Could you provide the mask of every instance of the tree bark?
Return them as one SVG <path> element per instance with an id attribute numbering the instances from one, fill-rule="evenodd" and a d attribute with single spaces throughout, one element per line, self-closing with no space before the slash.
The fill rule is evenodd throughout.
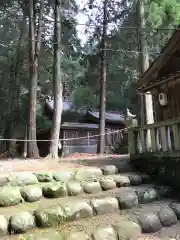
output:
<path id="1" fill-rule="evenodd" d="M 29 96 L 29 106 L 28 127 L 28 138 L 29 142 L 28 140 L 27 157 L 30 158 L 39 158 L 39 152 L 36 139 L 36 109 L 37 93 L 38 71 L 38 66 L 40 50 L 41 43 L 42 21 L 44 9 L 44 0 L 41 0 L 41 3 L 39 17 L 39 21 L 37 33 L 37 39 L 35 39 L 35 16 L 34 12 L 35 6 L 35 0 L 29 0 L 29 41 L 30 68 L 30 75 Z"/>
<path id="2" fill-rule="evenodd" d="M 54 108 L 52 124 L 51 136 L 50 151 L 50 156 L 48 157 L 54 158 L 58 158 L 58 145 L 59 141 L 60 129 L 62 110 L 62 96 L 63 88 L 61 78 L 61 22 L 60 24 L 61 18 L 61 12 L 60 14 L 61 8 L 61 0 L 55 0 L 55 6 L 54 13 L 55 17 L 54 38 L 54 63 L 53 68 L 54 66 L 53 77 L 53 86 L 54 104 Z"/>
<path id="3" fill-rule="evenodd" d="M 101 44 L 101 65 L 100 69 L 101 71 L 100 90 L 100 102 L 99 121 L 99 135 L 100 133 L 98 148 L 98 152 L 99 154 L 103 154 L 104 153 L 105 143 L 105 121 L 106 103 L 106 81 L 107 75 L 106 70 L 107 72 L 106 65 L 106 50 L 105 52 L 106 40 L 107 22 L 107 6 L 108 0 L 104 0 L 103 7 L 103 28 Z"/>
<path id="4" fill-rule="evenodd" d="M 138 2 L 138 6 L 139 24 L 139 34 L 140 32 L 139 41 L 140 60 L 140 74 L 143 75 L 145 71 L 149 68 L 149 57 L 148 46 L 145 31 L 146 25 L 144 9 L 144 0 L 139 0 Z M 149 91 L 148 93 L 141 97 L 142 98 L 141 100 L 142 104 L 145 108 L 146 112 L 146 118 L 145 120 L 145 116 L 142 116 L 142 120 L 144 124 L 146 122 L 147 124 L 155 122 L 154 121 L 153 112 L 152 97 L 152 96 Z"/>
<path id="5" fill-rule="evenodd" d="M 148 46 L 145 31 L 146 26 L 145 15 L 144 4 L 144 0 L 139 0 L 138 3 L 138 8 L 137 8 L 139 19 L 139 34 L 140 32 L 139 39 L 139 43 L 140 69 L 140 75 L 142 76 L 144 73 L 149 67 L 149 57 Z M 146 122 L 146 124 L 150 124 L 154 123 L 153 106 L 152 98 L 152 94 L 149 92 L 148 92 L 144 94 L 141 94 L 141 123 L 142 127 Z M 151 145 L 151 140 L 150 131 L 148 131 L 147 134 L 147 147 L 149 148 Z"/>

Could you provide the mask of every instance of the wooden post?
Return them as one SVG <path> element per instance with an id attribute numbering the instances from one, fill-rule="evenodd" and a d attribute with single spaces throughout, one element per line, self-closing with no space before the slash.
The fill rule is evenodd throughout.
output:
<path id="1" fill-rule="evenodd" d="M 135 136 L 134 127 L 137 127 L 138 125 L 137 121 L 136 119 L 132 119 L 130 120 L 126 120 L 126 125 L 128 132 L 128 146 L 130 155 L 132 155 L 136 154 L 136 149 L 137 149 Z"/>
<path id="2" fill-rule="evenodd" d="M 87 134 L 88 140 L 88 147 L 90 145 L 89 142 L 89 130 Z"/>
<path id="3" fill-rule="evenodd" d="M 142 129 L 140 131 L 140 138 L 142 146 L 142 153 L 146 152 L 146 144 L 145 131 L 146 130 Z"/>
<path id="4" fill-rule="evenodd" d="M 150 130 L 151 140 L 151 148 L 152 152 L 156 152 L 157 150 L 156 135 L 156 129 L 155 128 L 151 128 Z"/>
<path id="5" fill-rule="evenodd" d="M 173 124 L 175 125 L 172 125 L 173 138 L 174 146 L 175 150 L 179 150 L 180 148 L 180 137 L 179 128 L 178 124 Z"/>
<path id="6" fill-rule="evenodd" d="M 163 151 L 165 152 L 168 151 L 167 137 L 166 128 L 165 126 L 162 126 L 160 129 L 161 140 L 162 150 Z"/>

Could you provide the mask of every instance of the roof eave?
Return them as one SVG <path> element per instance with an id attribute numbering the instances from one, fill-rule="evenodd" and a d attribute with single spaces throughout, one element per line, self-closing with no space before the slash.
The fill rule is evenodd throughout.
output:
<path id="1" fill-rule="evenodd" d="M 170 56 L 170 53 L 174 52 L 177 49 L 173 47 L 178 43 L 179 43 L 178 46 L 180 45 L 180 30 L 176 30 L 171 37 L 166 45 L 162 50 L 160 54 L 149 67 L 145 72 L 141 78 L 139 80 L 139 86 L 141 86 L 148 83 L 152 77 L 155 72 L 159 70 L 162 66 L 163 65 L 167 62 Z"/>

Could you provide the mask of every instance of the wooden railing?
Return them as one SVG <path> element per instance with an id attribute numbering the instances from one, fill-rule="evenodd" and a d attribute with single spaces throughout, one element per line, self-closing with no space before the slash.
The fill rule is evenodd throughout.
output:
<path id="1" fill-rule="evenodd" d="M 141 127 L 137 125 L 137 121 L 135 124 L 131 121 L 132 122 L 129 121 L 127 125 L 128 129 L 128 135 L 129 151 L 131 155 L 136 154 L 149 152 L 153 153 L 168 152 L 180 151 L 180 118 L 176 119 L 174 119 L 163 122 L 145 125 L 146 126 Z"/>

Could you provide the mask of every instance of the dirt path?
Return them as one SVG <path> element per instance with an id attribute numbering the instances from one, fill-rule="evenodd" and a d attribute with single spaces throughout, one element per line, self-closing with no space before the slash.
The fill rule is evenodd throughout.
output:
<path id="1" fill-rule="evenodd" d="M 85 166 L 79 164 L 63 163 L 65 162 L 61 163 L 59 161 L 55 160 L 13 160 L 10 160 L 6 161 L 0 161 L 0 172 L 17 172 L 30 171 L 34 172 L 41 171 L 53 171 L 51 172 L 57 171 L 72 170 L 76 168 L 85 167 Z"/>
<path id="2" fill-rule="evenodd" d="M 97 161 L 101 161 L 101 159 L 112 157 L 111 158 L 123 157 L 122 158 L 124 161 L 125 155 L 121 156 L 117 155 L 111 155 L 101 156 L 93 154 L 94 155 L 88 154 L 75 154 L 68 157 L 57 160 L 51 159 L 40 159 L 36 160 L 28 159 L 27 160 L 21 159 L 14 159 L 0 160 L 0 172 L 12 172 L 31 171 L 35 172 L 40 171 L 57 171 L 72 170 L 78 168 L 85 167 L 84 165 L 80 164 L 73 163 L 73 160 L 82 159 L 90 159 L 94 160 L 97 159 Z"/>

